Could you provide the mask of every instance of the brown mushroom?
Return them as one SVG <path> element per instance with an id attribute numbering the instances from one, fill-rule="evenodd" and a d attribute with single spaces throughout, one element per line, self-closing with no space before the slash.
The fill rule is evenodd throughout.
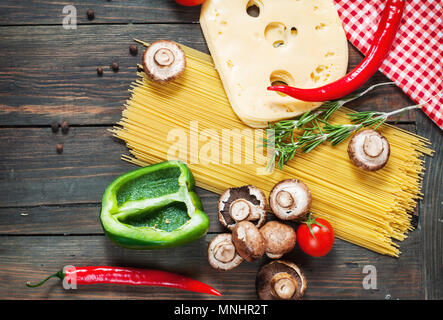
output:
<path id="1" fill-rule="evenodd" d="M 289 180 L 284 180 L 276 184 L 270 193 L 269 199 L 270 207 L 275 215 L 282 220 L 293 220 L 305 216 L 310 211 L 312 198 L 309 188 L 302 182 L 296 179 L 287 179 Z"/>
<path id="2" fill-rule="evenodd" d="M 237 223 L 235 227 L 232 232 L 232 241 L 239 255 L 245 260 L 249 262 L 255 261 L 261 258 L 265 251 L 265 243 L 263 237 L 260 232 L 258 228 L 252 223 L 248 221 L 242 221 Z"/>
<path id="3" fill-rule="evenodd" d="M 292 227 L 277 221 L 268 221 L 264 226 L 259 229 L 264 239 L 265 243 L 265 252 L 268 257 L 272 259 L 277 259 L 282 257 L 286 253 L 291 251 L 295 247 L 296 241 L 296 232 Z"/>
<path id="4" fill-rule="evenodd" d="M 216 269 L 221 270 L 229 270 L 234 268 L 240 264 L 243 260 L 237 253 L 234 244 L 232 243 L 232 239 L 231 234 L 226 233 L 224 234 L 220 234 L 213 238 L 209 244 L 208 249 L 208 260 L 211 266 Z"/>
<path id="5" fill-rule="evenodd" d="M 143 64 L 145 73 L 153 80 L 162 83 L 174 80 L 184 72 L 186 65 L 186 59 L 185 54 L 181 47 L 175 42 L 167 40 L 160 40 L 152 43 L 145 51 L 143 57 Z"/>
<path id="6" fill-rule="evenodd" d="M 367 171 L 375 171 L 384 167 L 388 161 L 390 154 L 390 146 L 388 140 L 378 132 L 370 129 L 368 129 L 360 132 L 353 137 L 349 143 L 348 148 L 348 155 L 353 164 Z"/>
<path id="7" fill-rule="evenodd" d="M 264 265 L 257 274 L 256 281 L 256 289 L 258 297 L 262 300 L 276 300 L 280 299 L 289 300 L 298 300 L 302 298 L 307 287 L 307 281 L 301 270 L 298 266 L 291 262 L 280 260 L 276 260 Z"/>
<path id="8" fill-rule="evenodd" d="M 232 231 L 238 222 L 246 220 L 252 222 L 259 228 L 265 223 L 267 212 L 267 202 L 265 194 L 257 187 L 250 185 L 240 187 L 227 189 L 219 198 L 218 207 L 218 211 L 219 221 L 227 228 Z"/>

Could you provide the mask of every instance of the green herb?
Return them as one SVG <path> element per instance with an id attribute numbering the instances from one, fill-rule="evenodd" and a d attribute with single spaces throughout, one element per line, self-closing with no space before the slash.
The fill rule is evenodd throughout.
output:
<path id="1" fill-rule="evenodd" d="M 298 150 L 306 153 L 311 151 L 326 141 L 330 142 L 332 147 L 344 141 L 355 132 L 365 127 L 371 127 L 375 130 L 381 125 L 390 117 L 399 114 L 399 118 L 408 110 L 420 108 L 423 104 L 410 106 L 390 112 L 366 111 L 347 114 L 353 124 L 332 124 L 328 122 L 329 117 L 346 103 L 358 98 L 362 96 L 376 87 L 392 83 L 382 83 L 373 86 L 362 92 L 336 101 L 327 102 L 314 112 L 308 112 L 302 115 L 299 119 L 291 120 L 285 120 L 269 125 L 269 128 L 272 133 L 264 141 L 264 146 L 273 147 L 274 151 L 268 165 L 268 170 L 273 170 L 276 162 L 281 170 L 285 163 L 293 158 Z"/>

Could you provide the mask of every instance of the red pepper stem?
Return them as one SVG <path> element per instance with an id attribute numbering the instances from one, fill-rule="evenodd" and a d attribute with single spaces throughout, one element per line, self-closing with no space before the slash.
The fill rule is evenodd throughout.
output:
<path id="1" fill-rule="evenodd" d="M 309 88 L 305 89 L 287 86 L 269 86 L 268 90 L 284 93 L 294 98 L 304 101 L 315 102 L 330 101 L 339 99 L 353 92 L 361 87 L 379 68 L 388 54 L 393 43 L 402 18 L 403 11 L 405 6 L 405 0 L 387 0 L 377 30 L 375 34 L 370 48 L 366 56 L 359 65 L 358 65 L 349 73 L 345 76 L 333 82 L 317 88 Z"/>
<path id="2" fill-rule="evenodd" d="M 47 278 L 36 284 L 34 284 L 34 285 L 29 282 L 26 283 L 27 286 L 33 288 L 38 287 L 42 285 L 50 279 L 53 278 L 58 278 L 61 280 L 63 280 L 65 276 L 63 272 L 64 271 L 59 271 L 55 273 L 47 277 Z"/>

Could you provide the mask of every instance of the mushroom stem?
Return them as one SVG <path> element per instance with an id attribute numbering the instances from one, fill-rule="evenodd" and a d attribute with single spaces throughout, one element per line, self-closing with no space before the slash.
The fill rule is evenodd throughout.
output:
<path id="1" fill-rule="evenodd" d="M 233 260 L 236 254 L 235 246 L 231 243 L 233 242 L 224 241 L 217 244 L 214 249 L 214 255 L 215 259 L 221 262 L 225 263 L 229 262 Z"/>
<path id="2" fill-rule="evenodd" d="M 282 299 L 290 299 L 296 292 L 298 287 L 297 283 L 293 277 L 289 274 L 285 272 L 281 272 L 276 274 L 275 274 L 271 280 L 271 293 L 274 297 Z"/>
<path id="3" fill-rule="evenodd" d="M 379 135 L 370 135 L 365 137 L 363 146 L 363 150 L 366 155 L 370 157 L 377 157 L 384 151 L 383 142 Z"/>
<path id="4" fill-rule="evenodd" d="M 241 221 L 247 219 L 251 212 L 251 208 L 249 204 L 246 200 L 242 199 L 237 199 L 231 203 L 230 210 L 230 214 L 233 219 L 237 221 Z"/>
<path id="5" fill-rule="evenodd" d="M 284 208 L 288 208 L 294 205 L 294 199 L 290 193 L 284 190 L 281 191 L 280 190 L 276 196 L 276 200 L 279 205 Z"/>
<path id="6" fill-rule="evenodd" d="M 175 57 L 172 51 L 166 48 L 160 48 L 155 52 L 154 59 L 157 65 L 162 66 L 162 67 L 169 66 L 175 61 Z"/>

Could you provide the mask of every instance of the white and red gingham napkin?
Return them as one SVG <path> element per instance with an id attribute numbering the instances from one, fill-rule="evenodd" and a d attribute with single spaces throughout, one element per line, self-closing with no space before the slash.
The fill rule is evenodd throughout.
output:
<path id="1" fill-rule="evenodd" d="M 406 0 L 406 5 L 402 21 L 390 53 L 379 69 L 417 103 L 425 103 L 421 109 L 443 130 L 443 123 L 442 69 L 443 59 L 442 6 L 443 0 Z M 348 40 L 365 55 L 368 51 L 386 1 L 374 0 L 334 0 L 341 17 Z M 433 99 L 426 103 L 431 98 Z"/>

